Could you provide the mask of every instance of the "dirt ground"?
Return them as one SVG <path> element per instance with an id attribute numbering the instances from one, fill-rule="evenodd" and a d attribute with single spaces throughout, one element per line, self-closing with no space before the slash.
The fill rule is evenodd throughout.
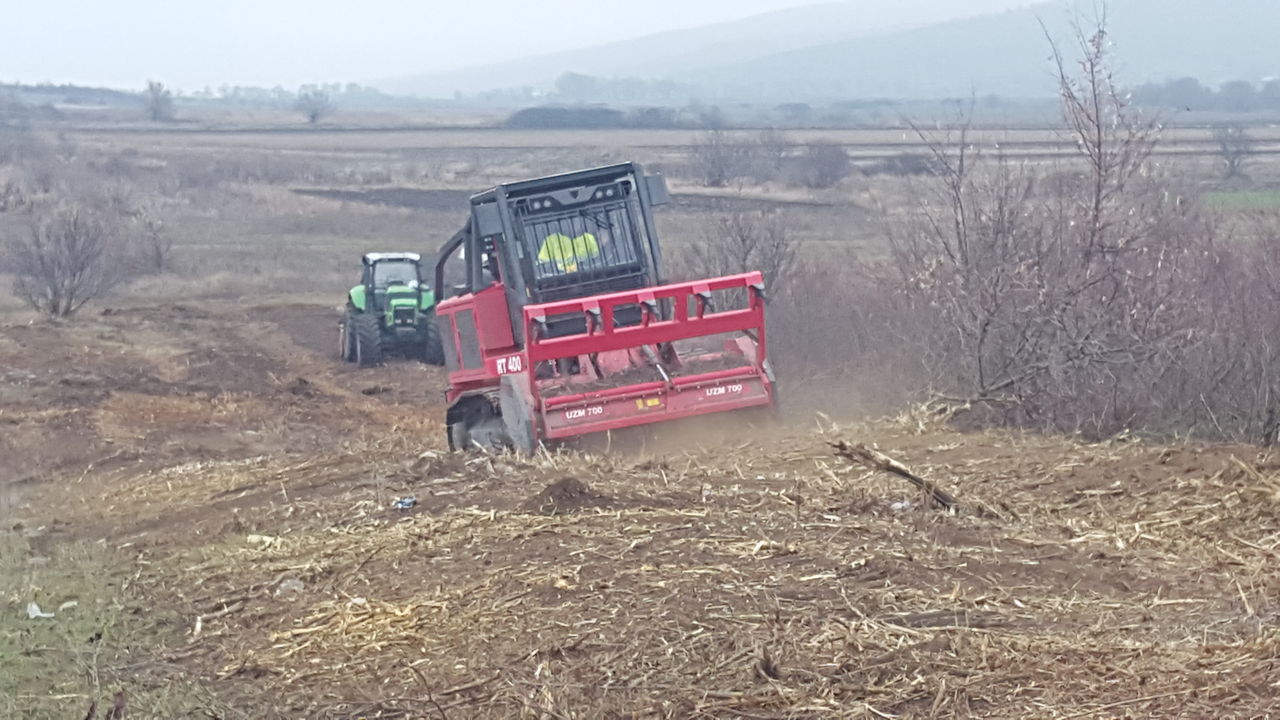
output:
<path id="1" fill-rule="evenodd" d="M 610 445 L 554 451 L 532 458 L 451 455 L 444 450 L 441 371 L 408 360 L 364 370 L 337 363 L 335 308 L 263 298 L 258 305 L 98 309 L 70 324 L 7 322 L 0 336 L 0 717 L 83 718 L 94 700 L 103 715 L 119 691 L 131 718 L 511 718 L 1268 717 L 1280 712 L 1280 461 L 1247 447 L 1158 446 L 1125 438 L 1097 446 L 1037 436 L 958 433 L 925 416 L 838 426 L 817 413 L 797 413 L 788 426 L 704 434 L 687 425 L 624 452 Z M 960 498 L 957 514 L 932 509 L 907 483 L 835 457 L 834 440 L 871 443 Z"/>

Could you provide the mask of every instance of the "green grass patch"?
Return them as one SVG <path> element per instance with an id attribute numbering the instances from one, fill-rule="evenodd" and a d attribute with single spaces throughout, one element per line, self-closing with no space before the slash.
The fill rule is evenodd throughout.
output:
<path id="1" fill-rule="evenodd" d="M 101 718 L 118 690 L 126 692 L 129 719 L 184 717 L 218 705 L 208 692 L 161 659 L 165 650 L 183 642 L 177 619 L 169 613 L 153 611 L 133 589 L 138 563 L 97 544 L 51 538 L 47 543 L 0 531 L 0 717 L 36 720 L 85 717 L 91 702 L 97 701 Z M 31 602 L 54 617 L 30 617 L 28 607 Z"/>

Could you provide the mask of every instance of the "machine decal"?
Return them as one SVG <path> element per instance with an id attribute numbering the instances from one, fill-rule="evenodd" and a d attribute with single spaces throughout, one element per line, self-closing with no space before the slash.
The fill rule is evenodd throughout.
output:
<path id="1" fill-rule="evenodd" d="M 496 372 L 500 375 L 521 373 L 524 369 L 524 365 L 522 355 L 513 355 L 506 357 L 498 358 L 496 362 L 497 367 Z"/>
<path id="2" fill-rule="evenodd" d="M 585 419 L 591 417 L 596 417 L 604 414 L 604 406 L 594 406 L 590 407 L 569 409 L 565 411 L 565 419 L 571 421 Z"/>

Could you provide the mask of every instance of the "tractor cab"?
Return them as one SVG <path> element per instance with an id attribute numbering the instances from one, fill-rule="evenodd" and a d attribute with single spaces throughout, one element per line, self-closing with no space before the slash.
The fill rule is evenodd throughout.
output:
<path id="1" fill-rule="evenodd" d="M 411 295 L 426 289 L 421 272 L 421 258 L 418 253 L 368 253 L 362 257 L 362 284 L 372 301 L 374 309 L 384 312 L 387 308 L 388 296 Z"/>
<path id="2" fill-rule="evenodd" d="M 763 340 L 763 290 L 759 273 L 664 286 L 661 252 L 651 209 L 670 201 L 663 176 L 645 174 L 639 164 L 623 164 L 504 184 L 472 196 L 468 222 L 440 249 L 433 283 L 442 292 L 436 314 L 450 380 L 448 421 L 451 446 L 506 445 L 528 450 L 540 441 L 725 409 L 772 404 L 772 381 L 766 375 Z M 742 333 L 757 340 L 734 339 L 724 347 L 734 357 L 716 367 L 742 370 L 727 375 L 725 397 L 716 402 L 695 401 L 695 393 L 678 391 L 674 375 L 684 363 L 674 343 L 699 336 Z M 731 290 L 751 299 L 747 307 L 717 313 L 712 293 Z M 601 397 L 599 388 L 613 384 L 612 392 L 631 412 L 613 402 L 577 407 Z M 649 382 L 618 389 L 627 378 Z"/>

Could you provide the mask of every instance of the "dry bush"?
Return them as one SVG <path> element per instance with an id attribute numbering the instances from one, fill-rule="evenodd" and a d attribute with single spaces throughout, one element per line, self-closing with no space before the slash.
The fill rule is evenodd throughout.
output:
<path id="1" fill-rule="evenodd" d="M 1246 129 L 1240 126 L 1218 126 L 1213 129 L 1213 138 L 1218 147 L 1218 154 L 1223 163 L 1224 179 L 1245 178 L 1244 167 L 1255 151 L 1255 143 L 1248 133 Z"/>
<path id="2" fill-rule="evenodd" d="M 328 93 L 319 89 L 304 89 L 298 93 L 294 108 L 305 116 L 309 124 L 315 125 L 321 120 L 334 112 L 335 107 Z"/>
<path id="3" fill-rule="evenodd" d="M 718 217 L 711 228 L 703 233 L 700 239 L 683 248 L 677 259 L 677 266 L 692 277 L 715 277 L 757 270 L 761 272 L 768 292 L 772 292 L 785 283 L 796 262 L 798 244 L 778 215 L 763 212 L 742 212 Z"/>
<path id="4" fill-rule="evenodd" d="M 909 219 L 891 218 L 890 259 L 867 267 L 858 281 L 879 291 L 881 314 L 848 318 L 856 337 L 876 339 L 849 343 L 848 352 L 868 366 L 894 367 L 910 382 L 973 406 L 969 420 L 1105 437 L 1128 430 L 1271 441 L 1280 429 L 1280 359 L 1272 341 L 1280 330 L 1274 309 L 1280 287 L 1280 253 L 1265 220 L 1251 229 L 1253 243 L 1231 237 L 1194 197 L 1149 160 L 1160 133 L 1155 123 L 1132 115 L 1107 66 L 1105 31 L 1079 36 L 1081 59 L 1075 74 L 1059 59 L 1062 102 L 1067 125 L 1077 141 L 1079 159 L 1047 168 L 984 154 L 971 145 L 965 124 L 945 138 L 919 132 L 933 152 L 934 177 L 915 188 L 918 205 Z M 814 342 L 830 344 L 831 331 L 814 331 Z"/>
<path id="5" fill-rule="evenodd" d="M 1228 438 L 1274 445 L 1280 432 L 1280 343 L 1280 315 L 1275 311 L 1280 299 L 1280 212 L 1263 212 L 1248 216 L 1220 246 L 1218 253 L 1209 258 L 1211 279 L 1198 305 L 1201 341 L 1178 359 L 1178 372 L 1169 383 L 1171 391 L 1184 399 L 1171 421 L 1177 429 L 1203 436 Z"/>
<path id="6" fill-rule="evenodd" d="M 919 365 L 919 335 L 900 331 L 902 298 L 879 277 L 868 273 L 878 268 L 850 250 L 825 247 L 800 254 L 782 286 L 771 289 L 768 310 L 768 350 L 782 385 L 788 408 L 809 407 L 852 417 L 885 414 L 921 398 L 912 389 L 928 386 L 928 379 Z"/>
<path id="7" fill-rule="evenodd" d="M 14 277 L 14 293 L 31 308 L 54 317 L 71 316 L 86 303 L 105 294 L 127 279 L 130 265 L 116 226 L 111 217 L 81 204 L 68 203 L 51 206 L 31 208 L 28 234 L 11 234 L 4 246 L 5 264 Z"/>
<path id="8" fill-rule="evenodd" d="M 797 262 L 774 293 L 769 328 L 772 352 L 784 374 L 807 380 L 787 387 L 842 387 L 853 403 L 877 410 L 927 394 L 969 407 L 966 421 L 1077 433 L 1094 439 L 1131 431 L 1275 443 L 1280 430 L 1280 316 L 1280 217 L 1259 214 L 1240 226 L 1227 228 L 1176 178 L 1149 160 L 1160 135 L 1156 122 L 1133 115 L 1108 72 L 1104 30 L 1080 39 L 1078 73 L 1059 63 L 1064 115 L 1079 150 L 1078 158 L 1047 166 L 985 153 L 971 143 L 965 123 L 943 137 L 919 132 L 932 151 L 930 176 L 912 183 L 917 204 L 906 217 L 887 217 L 890 255 L 879 259 L 845 257 L 829 250 Z M 829 407 L 832 392 L 819 399 Z"/>
<path id="9" fill-rule="evenodd" d="M 148 117 L 154 122 L 166 122 L 174 119 L 174 103 L 172 93 L 163 83 L 156 81 L 148 81 L 147 86 L 143 94 L 144 102 Z"/>
<path id="10" fill-rule="evenodd" d="M 167 230 L 163 221 L 152 210 L 140 209 L 132 218 L 136 234 L 136 247 L 134 252 L 139 272 L 161 273 L 172 269 L 172 253 L 174 241 L 172 236 Z"/>
<path id="11" fill-rule="evenodd" d="M 1207 282 L 1205 258 L 1216 249 L 1214 228 L 1147 163 L 1156 140 L 1155 125 L 1132 118 L 1107 69 L 1104 30 L 1081 39 L 1080 75 L 1069 74 L 1059 59 L 1062 101 L 1067 123 L 1077 139 L 1082 159 L 1049 176 L 1024 164 L 973 154 L 963 125 L 955 138 L 942 139 L 919 133 L 932 149 L 939 175 L 922 196 L 916 220 L 891 236 L 894 275 L 923 335 L 934 339 L 920 359 L 940 389 L 983 403 L 990 413 L 986 419 L 1103 435 L 1154 420 L 1152 384 L 1168 377 L 1175 360 L 1199 339 L 1197 314 Z"/>
<path id="12" fill-rule="evenodd" d="M 753 163 L 753 153 L 751 148 L 734 140 L 730 135 L 720 130 L 712 130 L 703 135 L 693 148 L 691 154 L 691 168 L 699 180 L 709 187 L 723 187 L 735 180 L 750 175 Z"/>
<path id="13" fill-rule="evenodd" d="M 828 189 L 836 186 L 853 172 L 852 160 L 843 146 L 832 141 L 814 141 L 805 147 L 803 153 L 796 161 L 793 168 L 794 182 L 801 186 L 812 189 Z"/>
<path id="14" fill-rule="evenodd" d="M 751 149 L 752 159 L 750 175 L 760 182 L 768 182 L 776 180 L 782 176 L 787 160 L 790 141 L 784 133 L 775 129 L 765 129 L 755 139 L 754 148 Z"/>

